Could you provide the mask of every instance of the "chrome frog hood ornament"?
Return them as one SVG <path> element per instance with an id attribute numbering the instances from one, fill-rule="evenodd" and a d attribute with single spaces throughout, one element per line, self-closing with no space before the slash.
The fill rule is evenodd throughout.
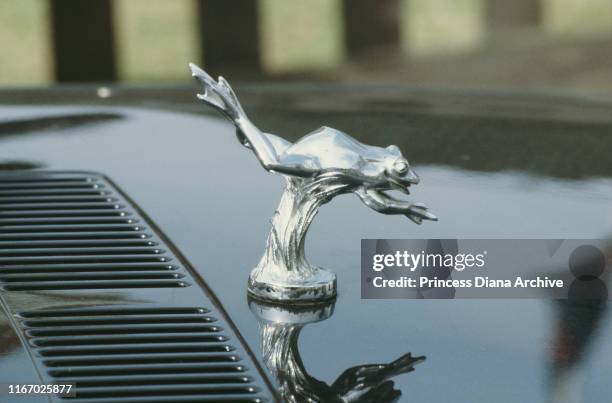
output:
<path id="1" fill-rule="evenodd" d="M 272 219 L 272 226 L 264 256 L 250 275 L 248 289 L 251 294 L 262 299 L 281 301 L 313 301 L 332 298 L 336 295 L 336 277 L 334 273 L 312 265 L 306 261 L 304 251 L 305 235 L 320 206 L 342 193 L 354 193 L 369 207 L 381 213 L 404 215 L 419 225 L 424 220 L 438 220 L 423 204 L 396 199 L 386 193 L 394 189 L 409 195 L 409 186 L 418 184 L 419 179 L 397 147 L 392 145 L 384 148 L 362 144 L 343 132 L 327 127 L 322 127 L 292 143 L 278 136 L 262 132 L 248 118 L 228 82 L 222 76 L 216 81 L 196 65 L 190 64 L 192 74 L 202 85 L 205 91 L 197 97 L 217 109 L 235 125 L 237 137 L 242 144 L 253 151 L 264 169 L 283 175 L 286 180 L 286 186 L 279 205 Z"/>

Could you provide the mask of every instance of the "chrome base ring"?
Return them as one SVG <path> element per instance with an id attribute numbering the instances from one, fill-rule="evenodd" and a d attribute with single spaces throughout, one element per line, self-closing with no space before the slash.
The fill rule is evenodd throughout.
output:
<path id="1" fill-rule="evenodd" d="M 248 282 L 248 292 L 251 297 L 265 301 L 293 303 L 310 303 L 330 300 L 336 297 L 337 282 L 335 274 L 327 271 L 322 271 L 315 281 L 303 281 L 297 284 L 262 282 L 250 276 Z"/>

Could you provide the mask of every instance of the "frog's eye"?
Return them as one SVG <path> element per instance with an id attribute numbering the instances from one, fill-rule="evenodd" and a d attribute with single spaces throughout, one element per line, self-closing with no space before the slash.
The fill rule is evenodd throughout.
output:
<path id="1" fill-rule="evenodd" d="M 401 152 L 399 148 L 397 146 L 393 145 L 390 145 L 386 147 L 386 150 L 392 154 L 399 155 L 401 154 Z"/>
<path id="2" fill-rule="evenodd" d="M 400 175 L 404 175 L 408 172 L 409 166 L 408 162 L 404 159 L 397 159 L 393 164 L 393 170 Z"/>

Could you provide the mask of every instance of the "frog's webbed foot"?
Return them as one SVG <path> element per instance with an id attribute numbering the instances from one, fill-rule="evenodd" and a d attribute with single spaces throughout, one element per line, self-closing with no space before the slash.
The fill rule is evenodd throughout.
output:
<path id="1" fill-rule="evenodd" d="M 360 187 L 355 192 L 364 203 L 369 207 L 383 214 L 401 214 L 405 215 L 415 223 L 421 224 L 423 220 L 428 220 L 437 221 L 437 217 L 433 214 L 429 212 L 427 207 L 422 203 L 413 203 L 407 200 L 400 200 L 396 199 L 379 189 L 373 188 Z"/>
<path id="2" fill-rule="evenodd" d="M 393 390 L 390 380 L 398 375 L 413 371 L 415 366 L 425 360 L 425 356 L 413 357 L 409 352 L 392 362 L 385 364 L 371 364 L 358 366 L 347 369 L 341 374 L 331 386 L 339 395 L 348 396 L 355 394 L 359 396 L 359 392 L 364 393 L 356 400 L 361 401 L 370 401 L 367 397 L 372 394 L 381 397 L 386 389 L 386 394 Z M 371 401 L 394 401 L 390 400 L 380 399 Z M 394 396 L 390 392 L 389 397 Z"/>
<path id="3" fill-rule="evenodd" d="M 421 224 L 423 220 L 427 220 L 436 221 L 438 220 L 437 216 L 429 212 L 427 207 L 422 203 L 416 203 L 409 205 L 408 212 L 404 214 L 410 219 L 417 224 Z"/>

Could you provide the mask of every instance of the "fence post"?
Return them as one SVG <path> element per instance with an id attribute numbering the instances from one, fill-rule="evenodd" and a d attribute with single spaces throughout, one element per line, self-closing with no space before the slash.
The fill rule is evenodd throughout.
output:
<path id="1" fill-rule="evenodd" d="M 487 30 L 492 34 L 502 33 L 518 29 L 525 29 L 539 27 L 542 17 L 542 5 L 540 0 L 486 0 L 485 7 L 485 14 Z"/>
<path id="2" fill-rule="evenodd" d="M 350 57 L 354 57 L 374 49 L 383 48 L 398 50 L 400 46 L 400 14 L 399 0 L 343 0 L 343 11 L 346 49 Z"/>
<path id="3" fill-rule="evenodd" d="M 259 30 L 258 0 L 197 0 L 198 7 L 201 50 L 203 57 L 203 63 L 210 72 L 240 78 L 256 76 L 261 73 L 261 64 Z"/>
<path id="4" fill-rule="evenodd" d="M 116 72 L 116 61 L 114 43 L 111 2 L 107 0 L 51 0 L 50 4 L 55 77 L 58 82 L 96 82 L 115 81 L 117 77 Z"/>

